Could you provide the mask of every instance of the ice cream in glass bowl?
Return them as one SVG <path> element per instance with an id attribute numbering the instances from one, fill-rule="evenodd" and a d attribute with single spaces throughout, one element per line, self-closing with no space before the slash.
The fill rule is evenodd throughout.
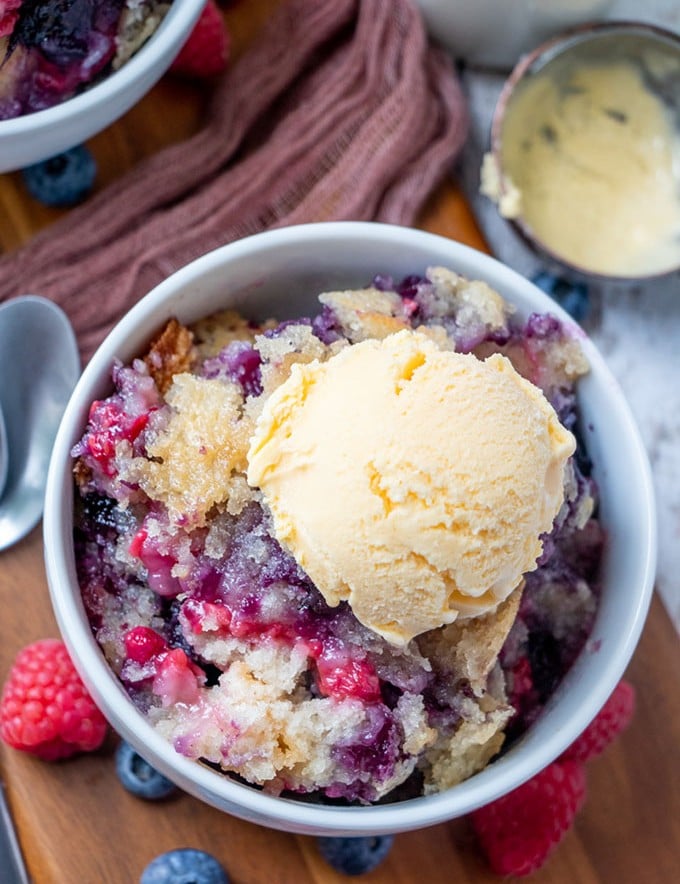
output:
<path id="1" fill-rule="evenodd" d="M 0 172 L 18 169 L 55 155 L 85 140 L 111 124 L 137 102 L 161 77 L 184 44 L 200 14 L 205 0 L 95 0 L 89 3 L 78 0 L 47 0 L 37 3 L 26 0 L 0 0 Z"/>
<path id="2" fill-rule="evenodd" d="M 147 760 L 186 791 L 234 815 L 271 827 L 311 834 L 377 834 L 418 828 L 465 814 L 514 788 L 556 758 L 596 714 L 620 678 L 633 652 L 647 613 L 655 569 L 655 522 L 648 461 L 624 399 L 598 352 L 570 317 L 525 279 L 486 255 L 442 237 L 392 225 L 340 222 L 297 226 L 248 237 L 202 257 L 165 280 L 121 320 L 94 354 L 72 396 L 56 440 L 48 480 L 44 526 L 48 581 L 60 629 L 83 679 L 115 729 Z"/>

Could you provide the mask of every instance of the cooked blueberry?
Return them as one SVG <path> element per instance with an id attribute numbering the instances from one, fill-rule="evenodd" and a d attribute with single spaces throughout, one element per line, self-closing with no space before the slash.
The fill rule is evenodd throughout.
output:
<path id="1" fill-rule="evenodd" d="M 357 876 L 368 872 L 376 868 L 387 856 L 393 844 L 394 836 L 389 835 L 365 837 L 321 837 L 317 839 L 319 851 L 326 861 L 337 871 L 346 875 Z"/>
<path id="2" fill-rule="evenodd" d="M 524 329 L 525 336 L 529 339 L 534 338 L 547 341 L 559 339 L 562 333 L 562 324 L 556 317 L 548 313 L 531 313 L 527 319 Z"/>
<path id="3" fill-rule="evenodd" d="M 542 630 L 535 630 L 530 633 L 527 648 L 530 663 L 533 682 L 541 702 L 545 702 L 555 689 L 559 681 L 562 670 L 562 663 L 560 646 L 556 638 L 549 632 Z"/>
<path id="4" fill-rule="evenodd" d="M 126 742 L 122 741 L 117 748 L 115 756 L 116 771 L 122 785 L 130 792 L 138 797 L 151 801 L 164 799 L 176 791 L 177 787 L 144 759 Z"/>
<path id="5" fill-rule="evenodd" d="M 144 870 L 140 879 L 140 884 L 228 884 L 229 879 L 223 867 L 210 853 L 188 847 L 167 852 L 156 857 Z"/>
<path id="6" fill-rule="evenodd" d="M 111 498 L 91 492 L 83 497 L 83 518 L 89 524 L 106 529 L 112 529 L 117 530 L 120 526 L 120 520 L 117 514 L 117 502 Z"/>
<path id="7" fill-rule="evenodd" d="M 90 50 L 91 35 L 94 30 L 107 34 L 115 31 L 115 26 L 123 7 L 123 0 L 45 0 L 45 2 L 24 2 L 20 8 L 18 20 L 12 34 L 10 49 L 19 44 L 28 48 L 36 47 L 55 64 L 63 66 L 84 59 Z"/>
<path id="8" fill-rule="evenodd" d="M 81 202 L 89 193 L 94 185 L 97 169 L 95 161 L 90 151 L 81 145 L 46 160 L 37 163 L 22 170 L 24 182 L 30 194 L 37 200 L 50 207 L 69 207 Z"/>

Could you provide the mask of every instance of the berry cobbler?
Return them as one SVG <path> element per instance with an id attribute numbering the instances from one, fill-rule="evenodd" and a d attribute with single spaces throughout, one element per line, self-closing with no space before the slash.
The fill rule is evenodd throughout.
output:
<path id="1" fill-rule="evenodd" d="M 333 803 L 393 801 L 447 789 L 482 769 L 530 726 L 584 646 L 595 617 L 603 536 L 597 517 L 597 490 L 579 428 L 576 383 L 589 367 L 571 330 L 548 313 L 517 321 L 510 306 L 486 284 L 437 266 L 400 281 L 380 274 L 364 289 L 324 292 L 315 317 L 255 324 L 228 310 L 185 326 L 171 319 L 142 358 L 113 366 L 111 395 L 92 404 L 85 433 L 73 450 L 76 495 L 74 536 L 79 585 L 95 639 L 138 710 L 179 753 L 270 793 Z"/>
<path id="2" fill-rule="evenodd" d="M 173 0 L 0 0 L 0 120 L 13 118 L 48 108 L 72 97 L 122 66 L 140 48 L 159 26 Z"/>

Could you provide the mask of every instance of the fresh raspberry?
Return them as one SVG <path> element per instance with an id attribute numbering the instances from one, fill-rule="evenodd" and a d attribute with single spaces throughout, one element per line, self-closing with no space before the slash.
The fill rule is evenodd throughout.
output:
<path id="1" fill-rule="evenodd" d="M 96 750 L 104 741 L 109 726 L 90 696 L 75 669 L 63 642 L 56 639 L 45 639 L 34 642 L 22 649 L 17 656 L 6 680 L 0 700 L 0 738 L 9 745 L 49 761 L 66 758 L 78 753 Z"/>
<path id="2" fill-rule="evenodd" d="M 188 39 L 171 65 L 171 71 L 195 78 L 208 78 L 218 75 L 226 68 L 230 47 L 230 38 L 223 17 L 214 0 L 208 0 L 197 22 Z"/>
<path id="3" fill-rule="evenodd" d="M 631 722 L 635 708 L 635 690 L 629 682 L 621 680 L 596 717 L 563 754 L 563 758 L 576 760 L 584 762 L 601 754 L 604 750 Z"/>
<path id="4" fill-rule="evenodd" d="M 526 876 L 541 867 L 570 828 L 585 799 L 586 783 L 584 766 L 578 760 L 555 761 L 530 780 L 508 794 L 473 812 L 471 816 L 473 827 L 493 871 L 500 875 Z"/>

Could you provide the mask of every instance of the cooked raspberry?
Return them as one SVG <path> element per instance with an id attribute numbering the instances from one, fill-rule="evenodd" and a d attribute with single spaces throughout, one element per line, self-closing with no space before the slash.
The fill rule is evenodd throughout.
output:
<path id="1" fill-rule="evenodd" d="M 347 697 L 352 697 L 371 702 L 380 700 L 380 685 L 378 677 L 373 666 L 367 660 L 352 659 L 340 660 L 326 659 L 322 656 L 317 661 L 319 690 L 324 694 L 340 699 Z"/>
<path id="2" fill-rule="evenodd" d="M 123 637 L 127 658 L 139 664 L 146 663 L 167 648 L 166 640 L 152 628 L 144 626 L 138 626 L 132 628 L 125 633 Z"/>
<path id="3" fill-rule="evenodd" d="M 128 548 L 130 554 L 140 559 L 142 563 L 147 569 L 148 573 L 147 578 L 149 586 L 160 596 L 176 596 L 182 589 L 180 582 L 173 574 L 173 569 L 177 563 L 175 558 L 160 551 L 156 540 L 148 535 L 146 529 L 142 528 L 134 536 Z"/>
<path id="4" fill-rule="evenodd" d="M 214 77 L 225 69 L 229 57 L 230 39 L 222 14 L 216 4 L 215 0 L 208 0 L 195 26 L 188 39 L 173 62 L 171 70 L 191 77 L 202 78 Z"/>
<path id="5" fill-rule="evenodd" d="M 116 453 L 116 444 L 123 439 L 133 443 L 145 427 L 148 421 L 148 412 L 140 415 L 129 415 L 123 409 L 121 404 L 112 399 L 104 401 L 95 401 L 90 408 L 87 442 L 90 453 L 99 464 L 105 475 L 112 476 L 115 471 L 112 461 Z"/>
<path id="6" fill-rule="evenodd" d="M 569 830 L 586 797 L 586 781 L 584 766 L 578 760 L 555 761 L 530 780 L 508 794 L 473 812 L 471 816 L 473 827 L 493 871 L 498 874 L 522 876 L 530 874 L 541 867 Z"/>
<path id="7" fill-rule="evenodd" d="M 533 698 L 534 688 L 531 666 L 527 657 L 522 657 L 514 667 L 509 674 L 510 703 L 518 710 L 524 706 L 527 700 Z"/>
<path id="8" fill-rule="evenodd" d="M 193 664 L 182 649 L 174 648 L 160 655 L 156 664 L 156 674 L 153 681 L 153 692 L 161 698 L 162 705 L 166 707 L 179 703 L 191 704 L 197 701 L 199 696 L 199 686 L 205 682 L 205 675 L 200 668 Z"/>
<path id="9" fill-rule="evenodd" d="M 4 0 L 0 5 L 0 37 L 11 35 L 19 15 L 19 8 L 23 0 Z"/>
<path id="10" fill-rule="evenodd" d="M 634 714 L 635 706 L 635 691 L 632 685 L 623 679 L 617 686 L 603 707 L 595 718 L 577 739 L 565 752 L 562 757 L 566 759 L 572 759 L 584 762 L 601 754 L 604 750 L 630 723 Z"/>
<path id="11" fill-rule="evenodd" d="M 228 632 L 231 624 L 231 613 L 225 605 L 199 600 L 187 599 L 182 606 L 182 612 L 193 633 L 198 634 L 202 632 Z"/>
<path id="12" fill-rule="evenodd" d="M 141 556 L 143 545 L 147 538 L 148 532 L 142 528 L 134 535 L 129 545 L 128 550 L 129 554 L 134 557 L 140 558 Z"/>
<path id="13" fill-rule="evenodd" d="M 92 751 L 100 747 L 106 736 L 107 722 L 93 701 L 75 669 L 63 642 L 56 639 L 43 639 L 27 646 L 19 652 L 6 680 L 0 700 L 0 737 L 9 745 L 49 761 L 66 758 L 78 753 Z"/>

